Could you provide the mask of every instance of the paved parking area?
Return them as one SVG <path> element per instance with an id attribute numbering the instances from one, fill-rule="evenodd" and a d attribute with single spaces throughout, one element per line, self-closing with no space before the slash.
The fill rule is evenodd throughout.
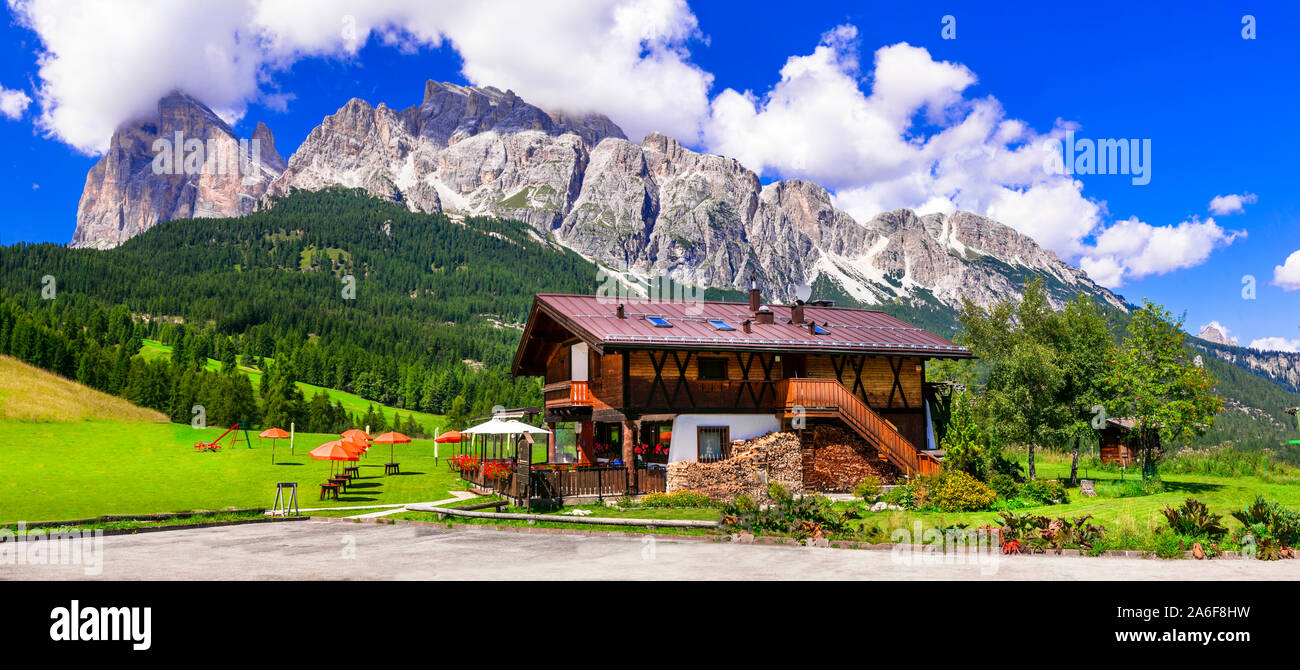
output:
<path id="1" fill-rule="evenodd" d="M 676 540 L 666 536 L 634 533 L 616 537 L 307 521 L 145 533 L 104 538 L 102 573 L 87 576 L 83 565 L 0 564 L 0 579 L 36 580 L 91 579 L 118 580 L 327 580 L 350 579 L 446 580 L 594 580 L 609 579 L 736 580 L 803 579 L 862 580 L 1097 579 L 1103 580 L 1300 579 L 1300 560 L 1272 562 L 1238 560 L 1190 561 L 1061 557 L 990 557 L 982 564 L 935 564 L 880 551 L 731 544 L 727 542 Z"/>

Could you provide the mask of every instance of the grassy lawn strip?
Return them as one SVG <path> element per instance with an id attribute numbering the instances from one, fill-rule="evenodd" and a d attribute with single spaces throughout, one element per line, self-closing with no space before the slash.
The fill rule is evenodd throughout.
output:
<path id="1" fill-rule="evenodd" d="M 194 442 L 214 440 L 224 428 L 195 429 L 185 424 L 104 422 L 43 423 L 0 421 L 0 434 L 7 436 L 0 448 L 0 523 L 54 521 L 102 516 L 271 507 L 275 499 L 277 481 L 297 481 L 299 508 L 331 507 L 426 502 L 450 498 L 449 490 L 463 490 L 465 484 L 441 462 L 435 462 L 433 441 L 419 440 L 396 447 L 395 455 L 403 474 L 385 477 L 383 465 L 389 458 L 387 446 L 376 446 L 359 463 L 361 478 L 337 501 L 319 499 L 319 484 L 327 479 L 331 464 L 309 459 L 307 451 L 338 436 L 298 433 L 293 455 L 284 439 L 275 448 L 275 464 L 271 464 L 271 442 L 259 443 L 255 433 L 251 450 L 245 443 L 230 449 L 228 436 L 220 452 L 195 452 Z"/>
<path id="2" fill-rule="evenodd" d="M 14 534 L 54 533 L 71 529 L 82 530 L 124 530 L 142 528 L 177 526 L 212 523 L 264 519 L 269 518 L 260 512 L 214 512 L 182 517 L 174 517 L 163 519 L 150 519 L 101 521 L 71 525 L 45 526 L 37 528 L 27 528 L 21 533 L 15 525 L 2 526 L 16 533 Z"/>

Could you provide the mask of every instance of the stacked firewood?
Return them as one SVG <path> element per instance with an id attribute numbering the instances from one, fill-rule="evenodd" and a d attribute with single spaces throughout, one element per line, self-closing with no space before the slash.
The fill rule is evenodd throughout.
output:
<path id="1" fill-rule="evenodd" d="M 851 492 L 858 483 L 870 476 L 876 476 L 885 484 L 894 483 L 900 476 L 898 469 L 890 463 L 881 459 L 877 450 L 855 433 L 841 427 L 832 425 L 815 425 L 803 431 L 802 470 L 803 482 L 808 489 L 829 492 Z"/>
<path id="2" fill-rule="evenodd" d="M 765 500 L 769 482 L 779 482 L 791 493 L 798 494 L 803 492 L 801 443 L 796 433 L 778 432 L 750 440 L 732 442 L 729 459 L 711 463 L 675 462 L 669 465 L 667 477 L 667 491 L 687 490 L 707 495 L 716 500 L 732 500 L 739 495 L 746 495 L 757 501 Z"/>

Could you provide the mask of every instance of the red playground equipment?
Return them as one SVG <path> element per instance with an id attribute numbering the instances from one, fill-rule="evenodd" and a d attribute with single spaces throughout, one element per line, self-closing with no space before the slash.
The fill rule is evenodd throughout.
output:
<path id="1" fill-rule="evenodd" d="M 209 451 L 216 452 L 220 450 L 222 440 L 228 435 L 233 434 L 241 425 L 237 423 L 224 432 L 217 438 L 211 442 L 196 442 L 193 448 L 198 451 Z M 240 441 L 236 434 L 232 439 L 230 446 L 233 448 L 238 441 Z"/>

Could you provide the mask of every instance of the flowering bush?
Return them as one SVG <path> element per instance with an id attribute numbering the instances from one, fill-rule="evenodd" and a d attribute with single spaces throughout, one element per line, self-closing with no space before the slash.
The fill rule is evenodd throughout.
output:
<path id="1" fill-rule="evenodd" d="M 997 501 L 997 494 L 985 484 L 964 471 L 953 470 L 944 474 L 934 492 L 933 504 L 943 511 L 977 511 L 987 509 Z"/>
<path id="2" fill-rule="evenodd" d="M 482 474 L 485 479 L 495 479 L 504 477 L 508 475 L 512 472 L 512 467 L 508 461 L 490 461 L 485 463 L 482 469 Z"/>
<path id="3" fill-rule="evenodd" d="M 652 446 L 647 444 L 642 444 L 634 447 L 634 453 L 641 455 L 648 455 L 665 456 L 669 454 L 669 446 L 659 443 Z"/>
<path id="4" fill-rule="evenodd" d="M 477 457 L 467 454 L 459 454 L 450 459 L 451 463 L 460 471 L 474 468 L 478 465 L 478 461 Z"/>

